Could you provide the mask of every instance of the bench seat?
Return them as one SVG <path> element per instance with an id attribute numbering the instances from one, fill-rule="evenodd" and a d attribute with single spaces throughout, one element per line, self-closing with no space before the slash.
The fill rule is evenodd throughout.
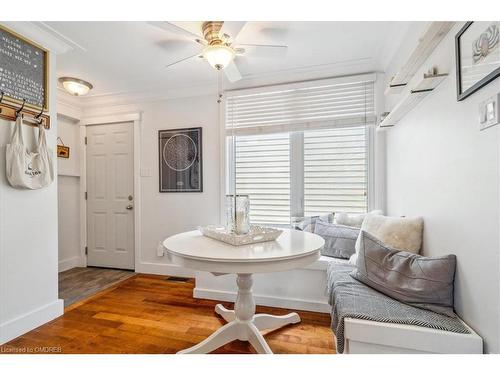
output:
<path id="1" fill-rule="evenodd" d="M 350 265 L 330 264 L 327 270 L 327 275 L 329 287 L 329 301 L 331 305 L 332 327 L 336 337 L 337 352 L 342 353 L 472 353 L 482 353 L 483 347 L 481 338 L 457 316 L 451 317 L 405 304 L 375 290 L 351 277 L 350 273 L 354 267 Z"/>

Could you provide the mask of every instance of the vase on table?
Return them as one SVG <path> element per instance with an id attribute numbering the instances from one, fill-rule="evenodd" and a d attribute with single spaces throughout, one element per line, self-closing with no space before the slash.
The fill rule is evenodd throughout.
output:
<path id="1" fill-rule="evenodd" d="M 238 235 L 247 234 L 250 229 L 250 221 L 249 217 L 250 201 L 248 195 L 226 195 L 226 226 L 229 231 Z"/>

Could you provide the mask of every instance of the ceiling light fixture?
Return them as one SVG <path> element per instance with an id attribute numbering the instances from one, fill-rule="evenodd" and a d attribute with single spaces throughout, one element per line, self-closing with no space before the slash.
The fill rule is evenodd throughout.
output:
<path id="1" fill-rule="evenodd" d="M 234 58 L 236 52 L 230 47 L 225 45 L 219 44 L 214 45 L 210 45 L 204 48 L 203 55 L 208 62 L 213 68 L 217 70 L 221 70 L 227 67 L 231 62 Z"/>
<path id="2" fill-rule="evenodd" d="M 93 88 L 92 84 L 86 81 L 77 78 L 71 77 L 60 77 L 59 80 L 63 86 L 66 91 L 72 95 L 77 96 L 81 96 L 85 95 Z"/>

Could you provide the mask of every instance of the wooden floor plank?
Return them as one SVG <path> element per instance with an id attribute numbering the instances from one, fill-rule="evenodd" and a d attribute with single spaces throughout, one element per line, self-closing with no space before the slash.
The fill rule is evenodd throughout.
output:
<path id="1" fill-rule="evenodd" d="M 76 267 L 69 270 L 59 273 L 59 297 L 64 300 L 65 307 L 66 307 L 86 297 L 94 294 L 110 286 L 135 275 L 135 273 L 131 271 L 93 267 Z"/>
<path id="2" fill-rule="evenodd" d="M 64 315 L 0 347 L 2 353 L 25 352 L 36 353 L 48 348 L 54 352 L 71 353 L 173 353 L 191 346 L 201 341 L 223 325 L 224 321 L 214 312 L 216 301 L 193 298 L 194 279 L 183 282 L 169 281 L 166 276 L 144 275 L 136 275 L 67 308 Z M 330 315 L 299 311 L 302 320 L 299 324 L 287 326 L 264 335 L 274 353 L 335 353 L 334 337 L 330 328 Z M 235 341 L 218 349 L 213 353 L 256 353 L 247 342 Z M 293 310 L 257 306 L 257 312 L 281 315 Z M 233 303 L 222 303 L 228 308 L 233 308 Z"/>

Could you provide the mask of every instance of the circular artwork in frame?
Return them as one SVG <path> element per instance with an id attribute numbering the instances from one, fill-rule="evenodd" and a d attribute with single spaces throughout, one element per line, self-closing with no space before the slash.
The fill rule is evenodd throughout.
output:
<path id="1" fill-rule="evenodd" d="M 177 134 L 168 139 L 165 143 L 163 149 L 163 160 L 168 167 L 175 171 L 184 171 L 191 167 L 196 160 L 197 154 L 197 146 L 193 139 L 184 134 Z"/>
<path id="2" fill-rule="evenodd" d="M 202 130 L 201 126 L 196 128 L 187 128 L 179 129 L 159 130 L 158 134 L 159 148 L 159 192 L 202 192 L 202 144 L 201 140 Z"/>

